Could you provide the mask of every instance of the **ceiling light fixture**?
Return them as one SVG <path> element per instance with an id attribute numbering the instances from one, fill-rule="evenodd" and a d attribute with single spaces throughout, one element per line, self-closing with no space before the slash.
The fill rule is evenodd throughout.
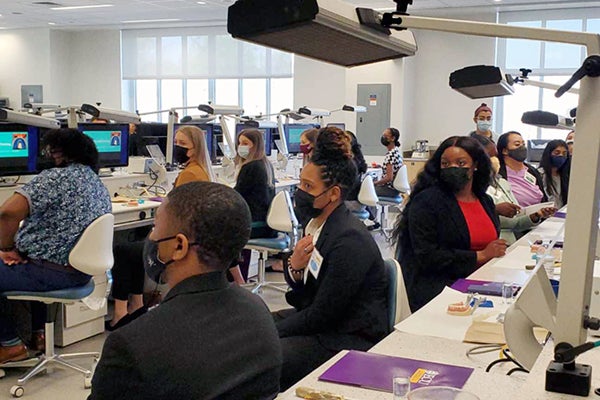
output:
<path id="1" fill-rule="evenodd" d="M 111 4 L 100 4 L 98 5 L 94 5 L 78 6 L 74 6 L 54 7 L 50 8 L 51 10 L 60 11 L 83 9 L 101 8 L 112 7 L 115 5 Z"/>
<path id="2" fill-rule="evenodd" d="M 145 23 L 164 22 L 172 22 L 181 21 L 181 19 L 148 19 L 146 20 L 131 20 L 121 21 L 121 23 Z"/>
<path id="3" fill-rule="evenodd" d="M 56 25 L 56 23 L 52 22 L 48 22 L 48 25 Z"/>
<path id="4" fill-rule="evenodd" d="M 197 4 L 202 5 L 206 5 L 207 3 L 203 1 L 197 1 Z"/>

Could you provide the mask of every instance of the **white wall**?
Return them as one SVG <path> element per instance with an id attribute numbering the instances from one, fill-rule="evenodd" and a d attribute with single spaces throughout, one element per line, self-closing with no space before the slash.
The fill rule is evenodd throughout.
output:
<path id="1" fill-rule="evenodd" d="M 71 73 L 70 82 L 70 95 L 69 100 L 71 104 L 78 105 L 85 103 L 92 103 L 101 102 L 103 107 L 121 109 L 121 72 L 120 49 L 120 30 L 97 30 L 95 31 L 79 31 L 70 33 L 72 42 L 71 58 L 64 61 L 69 64 Z"/>
<path id="2" fill-rule="evenodd" d="M 418 30 L 413 30 L 418 46 L 417 55 L 405 59 L 404 80 L 405 84 L 404 97 L 404 117 L 401 131 L 407 149 L 418 139 L 427 139 L 432 144 L 436 145 L 448 136 L 466 134 L 474 129 L 473 112 L 482 102 L 486 102 L 489 106 L 493 107 L 493 99 L 470 100 L 449 87 L 449 76 L 451 72 L 472 65 L 482 64 L 495 65 L 495 39 L 464 35 Z M 462 19 L 490 22 L 495 22 L 495 13 L 474 14 Z"/>
<path id="3" fill-rule="evenodd" d="M 0 31 L 0 87 L 0 96 L 10 98 L 11 106 L 17 108 L 21 106 L 21 85 L 43 85 L 44 102 L 53 101 L 53 96 L 49 93 L 50 81 L 50 41 L 48 29 L 30 29 L 24 30 Z"/>

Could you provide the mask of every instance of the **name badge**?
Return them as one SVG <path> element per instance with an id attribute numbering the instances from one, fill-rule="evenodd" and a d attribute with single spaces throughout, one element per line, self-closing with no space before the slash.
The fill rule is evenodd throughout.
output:
<path id="1" fill-rule="evenodd" d="M 318 277 L 323 260 L 323 259 L 319 252 L 316 248 L 314 248 L 310 259 L 307 268 L 316 280 Z M 307 274 L 305 274 L 306 278 Z"/>
<path id="2" fill-rule="evenodd" d="M 524 177 L 525 180 L 532 185 L 536 185 L 536 179 L 533 175 L 528 172 L 527 171 Z"/>

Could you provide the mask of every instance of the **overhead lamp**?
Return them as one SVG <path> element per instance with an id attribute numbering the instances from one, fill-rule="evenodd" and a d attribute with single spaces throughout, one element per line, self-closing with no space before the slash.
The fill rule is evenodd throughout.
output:
<path id="1" fill-rule="evenodd" d="M 477 65 L 463 68 L 455 71 L 450 74 L 449 83 L 451 88 L 472 99 L 488 98 L 513 94 L 514 90 L 510 84 L 505 80 L 499 68 L 494 66 Z"/>
<path id="2" fill-rule="evenodd" d="M 571 118 L 558 115 L 554 113 L 538 110 L 534 111 L 530 111 L 523 113 L 521 120 L 522 123 L 539 127 L 544 128 L 568 130 L 573 130 L 575 126 L 575 121 Z"/>
<path id="3" fill-rule="evenodd" d="M 139 124 L 141 120 L 139 115 L 128 111 L 110 109 L 92 105 L 90 104 L 82 104 L 80 110 L 97 118 L 115 121 L 117 123 L 132 123 Z"/>
<path id="4" fill-rule="evenodd" d="M 362 113 L 367 112 L 367 108 L 365 106 L 351 105 L 345 105 L 342 107 L 342 111 L 347 111 L 351 112 Z"/>
<path id="5" fill-rule="evenodd" d="M 330 116 L 331 112 L 330 111 L 325 109 L 321 109 L 304 106 L 298 109 L 298 113 L 314 117 L 321 117 Z"/>
<path id="6" fill-rule="evenodd" d="M 235 38 L 347 67 L 356 66 L 414 55 L 417 48 L 413 34 L 409 31 L 395 32 L 381 26 L 379 13 L 365 9 L 357 8 L 341 0 L 237 0 L 228 10 L 228 32 Z"/>
<path id="7" fill-rule="evenodd" d="M 206 115 L 196 116 L 189 115 L 185 116 L 180 119 L 180 123 L 190 123 L 205 124 L 213 121 L 216 117 L 217 116 L 211 115 Z"/>
<path id="8" fill-rule="evenodd" d="M 234 105 L 220 105 L 206 104 L 202 104 L 198 106 L 199 110 L 208 113 L 206 114 L 217 115 L 217 114 L 224 115 L 242 115 L 244 111 L 240 106 Z"/>
<path id="9" fill-rule="evenodd" d="M 60 128 L 60 124 L 57 120 L 32 114 L 28 113 L 20 112 L 4 109 L 0 109 L 0 122 L 4 122 L 17 123 L 25 125 L 34 126 L 44 128 L 55 129 Z"/>

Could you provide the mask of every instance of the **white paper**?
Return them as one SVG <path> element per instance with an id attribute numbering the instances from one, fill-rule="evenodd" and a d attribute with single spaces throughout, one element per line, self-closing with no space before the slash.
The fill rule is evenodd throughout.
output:
<path id="1" fill-rule="evenodd" d="M 525 215 L 529 215 L 533 214 L 537 212 L 543 208 L 547 208 L 554 207 L 554 203 L 552 202 L 544 202 L 546 203 L 541 203 L 532 205 L 522 208 L 522 213 L 523 211 Z"/>
<path id="2" fill-rule="evenodd" d="M 459 341 L 463 341 L 466 332 L 474 318 L 480 320 L 487 320 L 505 310 L 506 306 L 503 306 L 501 297 L 486 297 L 494 303 L 494 308 L 477 308 L 473 315 L 463 316 L 451 315 L 447 313 L 447 306 L 453 303 L 464 302 L 468 295 L 445 286 L 441 293 L 423 307 L 406 319 L 402 321 L 395 326 L 396 330 L 412 334 L 439 337 Z"/>
<path id="3" fill-rule="evenodd" d="M 534 264 L 537 262 L 532 257 L 536 254 L 531 252 L 530 246 L 517 246 L 514 248 L 504 256 L 499 258 L 495 259 L 496 261 L 490 266 L 493 268 L 500 268 L 517 269 L 525 271 L 526 270 L 525 266 L 528 265 Z"/>

